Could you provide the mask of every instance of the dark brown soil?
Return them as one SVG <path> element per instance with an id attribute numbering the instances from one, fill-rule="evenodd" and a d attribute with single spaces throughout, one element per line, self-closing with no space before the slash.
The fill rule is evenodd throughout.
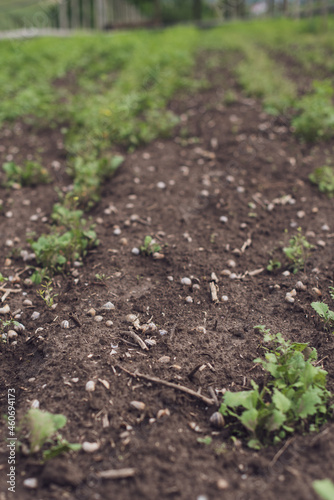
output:
<path id="1" fill-rule="evenodd" d="M 334 242 L 333 203 L 308 182 L 309 173 L 333 155 L 333 142 L 310 147 L 297 142 L 285 121 L 265 115 L 259 103 L 243 97 L 238 90 L 238 101 L 229 107 L 223 105 L 224 90 L 232 83 L 229 74 L 215 74 L 214 89 L 170 103 L 172 108 L 184 120 L 174 139 L 159 141 L 126 156 L 126 160 L 113 179 L 104 186 L 102 201 L 91 213 L 101 244 L 72 275 L 54 278 L 57 308 L 51 311 L 35 292 L 40 287 L 26 288 L 23 282 L 29 275 L 28 269 L 12 287 L 22 290 L 5 298 L 12 311 L 22 310 L 21 322 L 27 327 L 16 343 L 0 346 L 1 413 L 7 413 L 7 388 L 15 388 L 18 420 L 37 398 L 41 409 L 66 415 L 68 422 L 61 434 L 71 442 L 99 442 L 99 449 L 93 453 L 81 452 L 63 455 L 44 466 L 36 458 L 17 456 L 16 498 L 100 500 L 156 499 L 299 500 L 317 499 L 311 485 L 313 479 L 334 478 L 334 425 L 331 421 L 317 434 L 297 435 L 286 443 L 282 454 L 276 455 L 282 447 L 268 447 L 257 453 L 230 439 L 229 428 L 218 431 L 209 426 L 209 418 L 217 407 L 163 385 L 132 378 L 118 367 L 184 385 L 210 398 L 210 386 L 221 400 L 222 389 L 243 390 L 250 387 L 250 380 L 263 381 L 263 373 L 252 361 L 262 353 L 259 334 L 252 328 L 260 323 L 294 341 L 307 342 L 318 350 L 319 362 L 328 372 L 328 389 L 334 391 L 334 335 L 324 331 L 310 305 L 316 298 L 313 287 L 322 291 L 321 300 L 333 305 L 327 289 L 333 285 L 333 256 Z M 6 276 L 16 276 L 25 266 L 18 254 L 26 248 L 26 231 L 45 232 L 52 207 L 57 198 L 53 187 L 65 188 L 70 182 L 65 172 L 66 158 L 58 130 L 36 132 L 21 124 L 12 132 L 9 127 L 1 130 L 1 163 L 11 154 L 18 161 L 38 151 L 53 177 L 53 185 L 0 192 L 4 207 L 0 220 L 0 271 Z M 300 226 L 314 247 L 303 273 L 282 275 L 287 266 L 281 249 Z M 126 315 L 137 314 L 141 323 L 153 321 L 159 330 L 140 337 L 157 341 L 155 345 L 144 351 L 127 334 Z M 132 248 L 141 246 L 146 235 L 154 236 L 163 247 L 164 259 L 133 255 Z M 2 422 L 0 500 L 12 498 L 6 483 L 7 468 L 6 425 Z M 134 477 L 116 480 L 98 478 L 100 470 L 134 468 Z M 285 302 L 285 293 L 292 290 L 299 279 L 307 286 L 306 291 L 298 291 L 294 305 Z M 213 271 L 219 279 L 219 304 L 212 303 L 209 284 Z M 269 259 L 276 256 L 284 265 L 275 275 L 265 271 Z M 38 478 L 38 490 L 29 490 L 22 485 L 25 478 Z M 92 308 L 104 318 L 100 324 L 86 313 Z M 200 287 L 184 287 L 179 281 L 186 276 Z M 84 389 L 88 380 L 96 381 L 96 390 L 90 394 Z M 212 445 L 198 444 L 197 437 L 212 436 Z M 145 402 L 145 411 L 133 409 L 131 401 Z M 288 195 L 294 202 L 267 205 Z M 228 268 L 238 276 L 235 280 L 221 274 Z M 110 300 L 116 308 L 107 312 L 101 307 Z M 70 321 L 70 330 L 59 327 L 62 320 Z M 39 320 L 31 321 L 33 310 L 41 313 Z M 32 308 L 22 305 L 27 298 L 33 302 Z M 115 226 L 120 226 L 121 235 L 114 235 Z M 96 274 L 105 275 L 104 283 L 96 278 Z M 220 221 L 221 215 L 229 218 L 225 224 Z M 220 480 L 227 480 L 223 490 Z M 165 182 L 164 190 L 156 185 Z M 194 303 L 185 302 L 188 295 Z M 242 246 L 250 238 L 250 246 Z"/>

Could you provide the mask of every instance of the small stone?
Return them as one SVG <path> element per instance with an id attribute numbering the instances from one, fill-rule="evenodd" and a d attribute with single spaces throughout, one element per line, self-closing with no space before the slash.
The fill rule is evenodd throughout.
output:
<path id="1" fill-rule="evenodd" d="M 170 416 L 170 410 L 167 408 L 164 409 L 162 409 L 158 410 L 157 415 L 156 414 L 157 418 L 158 419 L 162 418 L 166 416 Z"/>
<path id="2" fill-rule="evenodd" d="M 231 273 L 229 276 L 229 278 L 233 280 L 236 279 L 237 279 L 237 274 L 235 273 Z"/>
<path id="3" fill-rule="evenodd" d="M 109 320 L 107 321 L 106 322 L 106 326 L 109 327 L 113 326 L 113 321 Z"/>
<path id="4" fill-rule="evenodd" d="M 225 269 L 221 271 L 221 275 L 224 276 L 228 276 L 228 278 L 231 274 L 231 271 L 229 269 Z"/>
<path id="5" fill-rule="evenodd" d="M 70 321 L 64 320 L 63 320 L 60 325 L 62 329 L 68 329 L 70 327 L 69 322 Z"/>
<path id="6" fill-rule="evenodd" d="M 312 291 L 315 295 L 319 297 L 323 295 L 322 294 L 321 290 L 316 287 L 314 287 L 313 286 Z"/>
<path id="7" fill-rule="evenodd" d="M 27 287 L 31 287 L 33 284 L 32 280 L 30 278 L 26 278 L 23 283 L 25 283 L 23 284 Z"/>
<path id="8" fill-rule="evenodd" d="M 289 273 L 291 272 L 287 270 L 283 272 L 282 275 L 286 277 L 290 276 L 291 273 Z"/>
<path id="9" fill-rule="evenodd" d="M 294 297 L 290 295 L 292 294 L 288 293 L 287 293 L 285 297 L 285 301 L 289 303 L 294 303 L 295 301 Z"/>
<path id="10" fill-rule="evenodd" d="M 145 403 L 138 401 L 132 401 L 131 400 L 130 405 L 137 410 L 142 411 L 144 411 L 146 407 Z"/>
<path id="11" fill-rule="evenodd" d="M 226 223 L 228 222 L 228 217 L 226 216 L 220 216 L 219 220 L 221 221 L 219 222 Z"/>
<path id="12" fill-rule="evenodd" d="M 13 247 L 14 245 L 14 244 L 13 240 L 7 239 L 5 243 L 6 246 L 9 247 Z"/>
<path id="13" fill-rule="evenodd" d="M 98 322 L 102 322 L 104 318 L 102 317 L 104 316 L 97 315 L 99 316 L 95 316 L 94 321 L 100 323 Z"/>
<path id="14" fill-rule="evenodd" d="M 191 286 L 192 284 L 192 280 L 190 278 L 186 277 L 185 277 L 181 279 L 181 284 L 187 286 Z"/>
<path id="15" fill-rule="evenodd" d="M 300 220 L 301 219 L 305 217 L 305 211 L 301 210 L 297 212 L 297 216 Z"/>
<path id="16" fill-rule="evenodd" d="M 228 267 L 233 268 L 235 268 L 236 267 L 236 263 L 233 259 L 229 259 L 227 263 Z"/>
<path id="17" fill-rule="evenodd" d="M 19 333 L 21 333 L 25 330 L 25 326 L 21 323 L 16 323 L 14 326 L 14 330 Z"/>
<path id="18" fill-rule="evenodd" d="M 8 218 L 12 218 L 13 216 L 13 212 L 11 211 L 7 211 L 5 214 L 6 217 Z"/>
<path id="19" fill-rule="evenodd" d="M 97 314 L 96 313 L 95 309 L 91 308 L 87 313 L 89 316 L 93 317 Z"/>
<path id="20" fill-rule="evenodd" d="M 118 227 L 116 227 L 113 232 L 113 234 L 117 236 L 121 234 L 121 229 Z"/>
<path id="21" fill-rule="evenodd" d="M 223 295 L 221 298 L 221 299 L 223 302 L 227 302 L 229 300 L 227 295 Z"/>
<path id="22" fill-rule="evenodd" d="M 159 252 L 154 252 L 152 256 L 154 260 L 160 260 L 165 258 L 165 255 Z"/>
<path id="23" fill-rule="evenodd" d="M 162 335 L 162 336 L 167 334 L 168 332 L 166 330 L 162 329 L 160 331 L 159 329 L 159 334 Z"/>
<path id="24" fill-rule="evenodd" d="M 325 247 L 326 246 L 326 242 L 322 240 L 318 240 L 317 243 L 317 245 L 321 247 Z"/>
<path id="25" fill-rule="evenodd" d="M 224 490 L 229 488 L 229 484 L 227 480 L 223 478 L 219 478 L 217 482 L 217 488 L 220 490 Z"/>
<path id="26" fill-rule="evenodd" d="M 120 244 L 123 246 L 127 246 L 128 244 L 128 239 L 124 237 L 120 239 Z"/>
<path id="27" fill-rule="evenodd" d="M 7 338 L 10 340 L 16 340 L 17 336 L 18 338 L 18 334 L 17 332 L 13 330 L 9 330 L 7 333 Z"/>
<path id="28" fill-rule="evenodd" d="M 195 329 L 196 333 L 203 334 L 207 333 L 206 332 L 206 328 L 203 326 L 197 326 Z"/>
<path id="29" fill-rule="evenodd" d="M 185 302 L 188 303 L 193 303 L 193 298 L 191 296 L 187 296 L 185 299 Z"/>
<path id="30" fill-rule="evenodd" d="M 31 408 L 35 409 L 39 409 L 40 407 L 40 402 L 36 399 L 34 399 L 31 404 Z"/>
<path id="31" fill-rule="evenodd" d="M 227 182 L 232 183 L 236 180 L 235 179 L 234 176 L 230 175 L 227 175 L 226 178 Z"/>
<path id="32" fill-rule="evenodd" d="M 207 190 L 202 190 L 200 193 L 201 197 L 209 197 L 209 191 Z"/>
<path id="33" fill-rule="evenodd" d="M 24 488 L 25 486 L 28 489 L 37 489 L 38 485 L 38 482 L 36 478 L 28 478 L 23 481 Z"/>
<path id="34" fill-rule="evenodd" d="M 111 310 L 115 309 L 115 305 L 109 301 L 103 305 L 102 308 L 102 309 Z"/>
<path id="35" fill-rule="evenodd" d="M 35 321 L 36 320 L 40 318 L 40 313 L 36 311 L 35 310 L 31 316 L 31 320 Z"/>
<path id="36" fill-rule="evenodd" d="M 140 250 L 136 247 L 133 247 L 131 251 L 133 255 L 138 255 L 140 254 Z"/>
<path id="37" fill-rule="evenodd" d="M 0 309 L 0 315 L 5 315 L 9 313 L 10 312 L 10 308 L 8 304 L 5 304 L 5 306 L 1 308 Z"/>
<path id="38" fill-rule="evenodd" d="M 330 229 L 328 225 L 326 224 L 325 224 L 321 227 L 322 231 L 329 231 Z"/>
<path id="39" fill-rule="evenodd" d="M 239 193 L 243 193 L 245 192 L 245 188 L 242 186 L 237 186 L 237 192 Z"/>
<path id="40" fill-rule="evenodd" d="M 95 382 L 91 380 L 87 382 L 85 388 L 86 391 L 91 392 L 95 391 Z"/>
<path id="41" fill-rule="evenodd" d="M 173 282 L 174 280 L 173 276 L 169 276 L 167 277 L 168 281 Z"/>
<path id="42" fill-rule="evenodd" d="M 313 212 L 311 213 L 318 213 L 319 210 L 318 207 L 313 207 L 311 211 Z"/>
<path id="43" fill-rule="evenodd" d="M 28 299 L 26 299 L 23 301 L 23 305 L 26 306 L 32 306 L 32 301 Z"/>
<path id="44" fill-rule="evenodd" d="M 158 359 L 158 362 L 163 364 L 164 363 L 169 363 L 171 358 L 168 356 L 162 356 L 162 357 Z"/>
<path id="45" fill-rule="evenodd" d="M 126 321 L 129 323 L 134 323 L 137 319 L 138 317 L 136 315 L 132 314 L 128 314 L 126 317 Z"/>
<path id="46" fill-rule="evenodd" d="M 97 442 L 89 442 L 85 441 L 84 443 L 83 441 L 82 447 L 83 451 L 84 451 L 87 453 L 93 453 L 96 451 L 100 448 L 100 444 Z"/>
<path id="47" fill-rule="evenodd" d="M 306 285 L 304 285 L 302 281 L 298 281 L 295 286 L 295 289 L 298 290 L 305 291 L 307 289 Z"/>
<path id="48" fill-rule="evenodd" d="M 166 186 L 165 182 L 160 181 L 160 182 L 157 183 L 157 187 L 160 189 L 165 189 L 166 187 Z"/>

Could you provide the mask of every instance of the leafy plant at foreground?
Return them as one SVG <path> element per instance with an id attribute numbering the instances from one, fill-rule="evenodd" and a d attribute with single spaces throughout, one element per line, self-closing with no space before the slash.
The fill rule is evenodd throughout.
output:
<path id="1" fill-rule="evenodd" d="M 292 237 L 289 241 L 289 246 L 283 248 L 283 251 L 287 258 L 292 262 L 291 266 L 295 275 L 299 270 L 303 270 L 307 259 L 309 257 L 310 251 L 314 246 L 308 242 L 301 232 L 301 228 L 298 228 L 298 233 Z"/>
<path id="2" fill-rule="evenodd" d="M 317 313 L 324 321 L 326 329 L 329 326 L 334 326 L 334 311 L 331 311 L 326 303 L 322 302 L 312 302 L 311 305 L 312 307 Z"/>
<path id="3" fill-rule="evenodd" d="M 71 444 L 56 432 L 65 426 L 67 421 L 66 417 L 61 414 L 54 414 L 37 409 L 30 409 L 22 419 L 18 428 L 20 439 L 24 439 L 26 435 L 29 442 L 30 453 L 38 453 L 45 444 L 54 442 L 56 439 L 56 444 L 54 444 L 48 449 L 44 451 L 43 456 L 45 460 L 52 458 L 62 453 L 70 450 L 77 451 L 81 449 L 81 444 Z M 22 445 L 22 442 L 18 442 L 19 449 Z"/>
<path id="4" fill-rule="evenodd" d="M 313 363 L 317 358 L 317 353 L 315 349 L 309 349 L 307 343 L 294 343 L 284 340 L 280 333 L 272 334 L 262 325 L 254 327 L 264 333 L 264 342 L 270 343 L 270 347 L 265 355 L 265 359 L 258 358 L 253 361 L 260 364 L 270 377 L 261 390 L 255 382 L 251 381 L 253 389 L 234 393 L 227 390 L 224 396 L 220 411 L 225 416 L 242 425 L 243 433 L 246 432 L 248 437 L 248 446 L 255 449 L 259 449 L 264 445 L 272 443 L 276 444 L 295 431 L 310 431 L 315 430 L 329 418 L 329 402 L 331 394 L 326 388 L 326 378 L 327 372 Z M 237 432 L 241 432 L 239 427 Z"/>
<path id="5" fill-rule="evenodd" d="M 314 184 L 318 186 L 319 191 L 325 193 L 330 197 L 334 197 L 334 168 L 329 166 L 323 166 L 315 169 L 309 176 L 309 180 Z"/>

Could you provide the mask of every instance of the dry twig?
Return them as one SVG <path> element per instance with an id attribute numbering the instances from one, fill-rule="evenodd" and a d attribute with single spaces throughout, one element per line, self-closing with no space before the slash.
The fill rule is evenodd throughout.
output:
<path id="1" fill-rule="evenodd" d="M 200 394 L 191 389 L 187 388 L 187 387 L 163 380 L 157 377 L 151 376 L 137 372 L 131 372 L 118 364 L 117 367 L 132 377 L 136 378 L 140 378 L 148 381 L 167 386 L 188 394 L 200 400 L 210 406 L 215 404 L 214 400 Z"/>

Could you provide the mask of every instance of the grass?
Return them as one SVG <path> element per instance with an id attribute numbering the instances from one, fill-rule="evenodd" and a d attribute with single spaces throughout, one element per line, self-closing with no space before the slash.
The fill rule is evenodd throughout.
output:
<path id="1" fill-rule="evenodd" d="M 75 211 L 77 207 L 89 209 L 100 200 L 102 186 L 122 163 L 122 158 L 115 152 L 121 148 L 131 150 L 158 137 L 169 136 L 180 118 L 168 109 L 168 103 L 175 94 L 190 93 L 208 85 L 208 81 L 195 78 L 196 56 L 203 51 L 211 51 L 214 56 L 206 58 L 209 67 L 219 67 L 232 58 L 219 57 L 218 53 L 237 56 L 234 71 L 237 79 L 246 94 L 261 99 L 266 110 L 274 114 L 284 114 L 289 120 L 294 116 L 293 125 L 298 135 L 309 141 L 332 137 L 334 129 L 334 112 L 331 104 L 332 88 L 326 81 L 315 84 L 314 90 L 297 101 L 297 87 L 286 75 L 284 67 L 272 59 L 270 50 L 288 51 L 293 43 L 298 47 L 310 47 L 308 57 L 324 61 L 323 54 L 334 47 L 334 35 L 330 32 L 323 34 L 316 24 L 311 27 L 307 21 L 278 19 L 269 21 L 235 22 L 209 30 L 199 30 L 191 26 L 175 27 L 164 30 L 113 33 L 77 34 L 70 38 L 58 39 L 49 38 L 0 42 L 2 67 L 7 69 L 0 74 L 0 125 L 24 121 L 37 128 L 56 127 L 62 131 L 68 160 L 67 169 L 73 180 L 73 189 L 65 196 L 60 196 L 59 201 L 67 210 Z M 64 262 L 44 257 L 49 253 L 51 242 L 60 250 L 59 258 L 68 262 L 85 254 L 91 243 L 80 245 L 86 239 L 74 236 L 78 228 L 75 224 L 64 232 L 55 226 L 62 226 L 56 219 L 49 235 L 42 235 L 35 247 L 39 264 L 48 266 L 48 274 L 65 269 Z M 6 163 L 7 182 L 25 184 L 23 177 L 28 168 Z M 235 95 L 232 89 L 226 90 L 226 105 L 234 101 Z M 70 241 L 71 255 L 63 256 L 65 241 Z M 34 183 L 43 181 L 34 173 L 29 173 Z M 329 26 L 334 26 L 333 20 L 329 20 Z"/>

